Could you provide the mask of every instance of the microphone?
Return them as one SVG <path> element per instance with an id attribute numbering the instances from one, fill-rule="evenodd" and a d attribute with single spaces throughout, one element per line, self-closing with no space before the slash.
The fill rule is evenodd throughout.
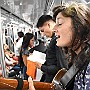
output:
<path id="1" fill-rule="evenodd" d="M 56 38 L 54 39 L 57 39 L 61 37 L 56 35 Z"/>
<path id="2" fill-rule="evenodd" d="M 54 40 L 56 40 L 61 37 L 56 35 L 55 36 L 53 39 Z"/>

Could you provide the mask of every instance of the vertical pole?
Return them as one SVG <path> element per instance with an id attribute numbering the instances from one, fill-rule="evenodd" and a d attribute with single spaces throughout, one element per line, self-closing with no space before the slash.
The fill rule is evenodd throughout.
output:
<path id="1" fill-rule="evenodd" d="M 4 58 L 4 54 L 3 43 L 3 32 L 1 26 L 1 6 L 0 9 L 0 58 L 2 70 L 2 76 L 5 77 L 6 77 L 6 67 Z"/>

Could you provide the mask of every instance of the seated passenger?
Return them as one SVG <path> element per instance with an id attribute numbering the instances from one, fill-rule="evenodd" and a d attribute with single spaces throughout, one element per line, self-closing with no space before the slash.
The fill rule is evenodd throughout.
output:
<path id="1" fill-rule="evenodd" d="M 18 57 L 16 57 L 14 52 L 10 50 L 8 45 L 6 44 L 4 44 L 4 51 L 6 55 L 7 53 L 9 57 L 13 58 L 13 59 L 18 61 Z"/>
<path id="2" fill-rule="evenodd" d="M 13 57 L 15 55 L 14 52 L 13 52 L 10 50 L 8 45 L 6 44 L 4 44 L 4 51 L 6 55 L 7 53 L 9 57 Z"/>
<path id="3" fill-rule="evenodd" d="M 9 48 L 7 44 L 4 44 L 4 49 L 5 57 L 5 61 L 7 65 L 12 65 L 13 66 L 19 63 L 17 62 L 19 61 L 15 61 L 13 58 L 14 54 L 15 55 Z"/>
<path id="4" fill-rule="evenodd" d="M 7 44 L 4 44 L 4 48 L 5 58 L 6 68 L 6 72 L 9 73 L 13 70 L 14 70 L 14 72 L 18 75 L 20 70 L 20 66 L 18 65 L 18 61 L 14 60 L 13 57 L 15 55 L 9 48 Z"/>

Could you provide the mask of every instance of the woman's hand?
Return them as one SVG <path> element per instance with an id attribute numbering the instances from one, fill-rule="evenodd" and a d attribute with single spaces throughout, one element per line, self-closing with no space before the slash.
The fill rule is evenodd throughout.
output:
<path id="1" fill-rule="evenodd" d="M 29 90 L 35 90 L 33 83 L 33 81 L 31 77 L 28 78 L 29 86 Z"/>
<path id="2" fill-rule="evenodd" d="M 13 61 L 13 64 L 16 64 L 14 65 L 18 64 L 18 61 Z"/>

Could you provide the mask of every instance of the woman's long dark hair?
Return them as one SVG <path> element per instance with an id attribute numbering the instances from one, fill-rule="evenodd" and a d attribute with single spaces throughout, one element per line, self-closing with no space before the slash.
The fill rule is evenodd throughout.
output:
<path id="1" fill-rule="evenodd" d="M 74 56 L 75 58 L 76 54 L 75 51 L 79 49 L 81 47 L 82 49 L 85 43 L 90 43 L 90 8 L 84 4 L 80 3 L 72 2 L 68 4 L 66 4 L 63 6 L 60 5 L 55 7 L 53 10 L 53 17 L 55 20 L 57 16 L 60 12 L 64 17 L 71 17 L 72 21 L 72 23 L 74 30 L 75 33 L 73 37 L 72 37 L 73 39 L 71 47 L 67 48 L 69 47 L 65 47 L 65 50 L 68 55 L 70 61 L 70 58 L 72 61 Z M 81 61 L 80 63 L 82 63 Z"/>
<path id="2" fill-rule="evenodd" d="M 75 50 L 79 48 L 77 47 L 81 46 L 79 45 L 85 42 L 89 42 L 90 40 L 90 8 L 87 6 L 81 3 L 72 2 L 63 6 L 58 6 L 53 9 L 53 14 L 54 12 L 53 17 L 55 20 L 56 18 L 57 15 L 59 15 L 57 14 L 61 12 L 64 17 L 71 17 L 73 25 L 74 30 L 75 32 L 75 36 L 73 38 L 72 44 L 71 48 Z"/>
<path id="3" fill-rule="evenodd" d="M 22 48 L 28 48 L 30 41 L 34 36 L 32 33 L 26 33 L 24 37 L 23 36 Z"/>

